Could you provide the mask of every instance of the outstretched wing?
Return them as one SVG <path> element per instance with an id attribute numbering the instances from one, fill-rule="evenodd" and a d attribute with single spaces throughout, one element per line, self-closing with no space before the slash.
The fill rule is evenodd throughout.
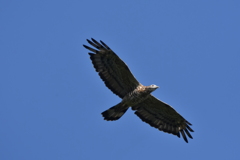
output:
<path id="1" fill-rule="evenodd" d="M 187 137 L 192 138 L 191 134 L 188 131 L 195 132 L 188 126 L 192 124 L 190 123 L 186 120 L 170 106 L 154 97 L 154 96 L 150 95 L 150 97 L 145 100 L 137 105 L 132 107 L 133 110 L 136 110 L 135 114 L 139 117 L 145 122 L 158 129 L 161 131 L 169 133 L 177 136 L 180 137 L 180 133 L 185 141 L 188 142 Z"/>
<path id="2" fill-rule="evenodd" d="M 104 42 L 100 41 L 100 43 L 95 40 L 92 37 L 91 41 L 87 39 L 88 43 L 97 49 L 94 49 L 85 45 L 83 45 L 85 48 L 95 53 L 89 53 L 91 59 L 94 66 L 94 67 L 105 84 L 110 90 L 121 98 L 122 98 L 128 93 L 134 90 L 139 84 L 139 83 L 132 74 L 128 67 Z"/>

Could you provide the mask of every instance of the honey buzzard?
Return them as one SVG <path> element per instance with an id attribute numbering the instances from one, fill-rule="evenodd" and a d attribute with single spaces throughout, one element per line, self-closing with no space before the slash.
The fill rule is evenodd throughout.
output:
<path id="1" fill-rule="evenodd" d="M 155 85 L 145 86 L 138 82 L 131 72 L 126 64 L 102 41 L 99 42 L 92 38 L 91 41 L 87 39 L 89 44 L 96 48 L 96 49 L 83 45 L 87 49 L 94 53 L 89 53 L 91 59 L 94 67 L 105 84 L 112 92 L 122 98 L 122 101 L 118 104 L 101 113 L 105 120 L 109 121 L 118 120 L 127 110 L 130 106 L 134 110 L 136 115 L 143 121 L 149 124 L 149 125 L 158 129 L 161 131 L 175 135 L 180 137 L 180 133 L 184 140 L 188 143 L 187 135 L 190 139 L 192 137 L 190 133 L 194 131 L 190 128 L 191 123 L 186 120 L 169 105 L 165 103 L 154 97 L 151 93 L 159 87 Z"/>

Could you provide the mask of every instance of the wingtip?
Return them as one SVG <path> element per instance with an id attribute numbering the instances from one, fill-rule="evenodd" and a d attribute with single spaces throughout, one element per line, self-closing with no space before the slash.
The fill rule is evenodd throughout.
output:
<path id="1" fill-rule="evenodd" d="M 187 125 L 186 124 L 187 129 L 192 132 L 194 132 L 194 130 L 190 127 Z"/>
<path id="2" fill-rule="evenodd" d="M 99 43 L 93 38 L 90 39 L 95 43 Z"/>
<path id="3" fill-rule="evenodd" d="M 88 39 L 86 39 L 89 44 L 93 43 Z"/>
<path id="4" fill-rule="evenodd" d="M 186 136 L 184 131 L 182 130 L 180 130 L 180 132 L 182 136 L 186 143 L 188 143 L 188 140 Z"/>
<path id="5" fill-rule="evenodd" d="M 87 49 L 91 48 L 90 47 L 86 45 L 83 44 L 83 48 L 84 47 Z"/>
<path id="6" fill-rule="evenodd" d="M 193 138 L 187 129 L 184 129 L 185 132 L 189 138 L 193 139 Z"/>
<path id="7" fill-rule="evenodd" d="M 186 122 L 188 125 L 192 125 L 190 122 L 186 121 Z"/>
<path id="8" fill-rule="evenodd" d="M 109 50 L 110 50 L 110 47 L 107 45 L 101 40 L 100 41 L 100 42 L 103 46 Z"/>

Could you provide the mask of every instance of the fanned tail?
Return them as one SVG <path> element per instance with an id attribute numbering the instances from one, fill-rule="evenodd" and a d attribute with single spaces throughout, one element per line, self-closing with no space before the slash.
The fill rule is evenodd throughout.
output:
<path id="1" fill-rule="evenodd" d="M 126 112 L 129 107 L 124 105 L 121 103 L 118 104 L 105 111 L 101 113 L 104 118 L 104 120 L 111 121 L 117 120 Z"/>

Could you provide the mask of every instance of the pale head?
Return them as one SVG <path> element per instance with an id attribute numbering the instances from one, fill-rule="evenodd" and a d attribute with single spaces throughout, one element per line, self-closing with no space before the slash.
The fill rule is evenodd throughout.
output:
<path id="1" fill-rule="evenodd" d="M 153 84 L 147 87 L 150 92 L 152 92 L 158 88 L 159 88 L 157 85 Z"/>

